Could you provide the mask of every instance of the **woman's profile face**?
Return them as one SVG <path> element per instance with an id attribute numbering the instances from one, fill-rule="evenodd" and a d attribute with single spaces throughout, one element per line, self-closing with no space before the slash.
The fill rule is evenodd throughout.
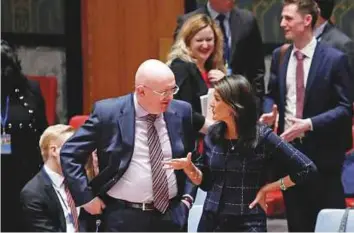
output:
<path id="1" fill-rule="evenodd" d="M 195 36 L 191 39 L 189 47 L 191 54 L 191 56 L 197 60 L 199 62 L 205 63 L 206 61 L 210 56 L 213 52 L 215 47 L 215 40 L 214 33 L 211 27 L 207 26 L 195 34 Z"/>
<path id="2" fill-rule="evenodd" d="M 234 115 L 233 110 L 228 104 L 224 102 L 217 91 L 214 92 L 214 97 L 211 102 L 211 107 L 213 115 L 213 120 L 218 121 L 229 121 L 233 119 Z"/>

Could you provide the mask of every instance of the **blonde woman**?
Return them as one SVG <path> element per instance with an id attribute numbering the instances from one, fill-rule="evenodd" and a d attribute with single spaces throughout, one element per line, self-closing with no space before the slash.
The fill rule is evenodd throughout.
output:
<path id="1" fill-rule="evenodd" d="M 167 63 L 174 73 L 177 85 L 179 86 L 179 91 L 175 96 L 175 98 L 189 102 L 195 112 L 201 113 L 200 96 L 204 95 L 208 93 L 208 88 L 212 87 L 214 82 L 225 76 L 226 71 L 223 58 L 223 37 L 221 31 L 214 21 L 209 16 L 202 14 L 198 14 L 191 17 L 185 22 L 178 35 L 175 44 L 173 45 L 169 54 Z"/>

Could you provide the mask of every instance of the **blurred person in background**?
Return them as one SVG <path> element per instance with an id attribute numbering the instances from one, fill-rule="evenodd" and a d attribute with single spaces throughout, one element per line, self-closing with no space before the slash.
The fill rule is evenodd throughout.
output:
<path id="1" fill-rule="evenodd" d="M 306 155 L 316 164 L 318 171 L 316 178 L 283 192 L 289 231 L 300 232 L 304 231 L 309 232 L 314 231 L 317 216 L 320 210 L 326 208 L 345 208 L 344 192 L 341 180 L 342 168 L 346 150 L 351 148 L 352 140 L 351 123 L 352 125 L 353 81 L 347 56 L 339 50 L 332 48 L 317 40 L 312 31 L 317 21 L 318 11 L 318 5 L 312 0 L 284 0 L 282 12 L 282 19 L 280 25 L 284 31 L 285 38 L 292 43 L 285 52 L 282 63 L 280 59 L 280 47 L 274 51 L 272 57 L 269 91 L 265 98 L 264 105 L 264 113 L 271 112 L 274 104 L 278 105 L 279 115 L 278 132 L 283 139 L 289 142 L 296 148 Z M 284 172 L 282 167 L 278 166 L 277 170 L 280 176 Z M 273 114 L 273 123 L 277 115 Z"/>
<path id="2" fill-rule="evenodd" d="M 333 24 L 331 20 L 332 13 L 335 5 L 335 0 L 315 0 L 319 8 L 318 17 L 315 25 L 314 32 L 314 36 L 322 43 L 338 49 L 347 55 L 352 74 L 354 75 L 354 41 L 350 38 Z M 354 76 L 351 77 L 354 79 Z"/>
<path id="3" fill-rule="evenodd" d="M 40 231 L 55 232 L 60 232 L 95 231 L 95 219 L 91 216 L 83 209 L 76 207 L 71 195 L 67 188 L 67 183 L 64 179 L 60 161 L 60 151 L 64 142 L 74 134 L 74 128 L 68 125 L 59 124 L 57 125 L 49 126 L 44 132 L 41 137 L 39 143 L 44 164 L 42 168 L 25 186 L 21 192 L 21 202 L 24 214 L 26 231 L 31 231 L 36 232 Z M 93 153 L 86 165 L 86 171 L 90 180 L 97 175 L 94 170 L 96 166 L 93 161 L 95 156 Z"/>
<path id="4" fill-rule="evenodd" d="M 200 113 L 202 113 L 200 96 L 206 95 L 208 92 L 208 88 L 213 88 L 213 82 L 217 81 L 224 77 L 226 73 L 226 71 L 223 60 L 223 38 L 220 29 L 214 21 L 209 16 L 202 14 L 197 14 L 188 19 L 181 29 L 168 57 L 167 63 L 175 75 L 176 83 L 179 87 L 179 91 L 173 98 L 183 100 L 191 104 L 194 111 Z"/>
<path id="5" fill-rule="evenodd" d="M 23 187 L 40 169 L 42 161 L 38 144 L 39 138 L 48 124 L 45 113 L 45 103 L 40 89 L 39 82 L 28 80 L 22 72 L 20 62 L 13 48 L 5 41 L 1 39 L 1 138 L 2 138 L 1 151 L 1 231 L 22 231 L 23 229 L 20 201 L 20 192 Z"/>
<path id="6" fill-rule="evenodd" d="M 253 90 L 256 95 L 258 108 L 261 109 L 265 90 L 264 81 L 265 67 L 264 62 L 263 45 L 261 36 L 256 19 L 250 11 L 235 7 L 235 0 L 209 0 L 205 5 L 199 8 L 194 11 L 177 18 L 177 26 L 174 34 L 174 38 L 177 38 L 180 31 L 187 19 L 196 14 L 205 14 L 214 20 L 220 26 L 223 37 L 223 51 L 224 63 L 228 74 L 240 74 L 245 76 L 251 84 Z"/>

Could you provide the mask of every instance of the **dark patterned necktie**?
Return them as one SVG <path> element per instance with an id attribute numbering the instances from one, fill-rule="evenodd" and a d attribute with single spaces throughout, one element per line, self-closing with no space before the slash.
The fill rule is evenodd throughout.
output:
<path id="1" fill-rule="evenodd" d="M 79 232 L 78 214 L 76 208 L 75 204 L 69 189 L 66 181 L 64 181 L 65 193 L 66 193 L 68 205 L 70 209 L 72 217 L 72 222 L 75 228 L 75 231 L 78 232 Z"/>
<path id="2" fill-rule="evenodd" d="M 303 61 L 305 57 L 306 56 L 299 51 L 296 51 L 295 54 L 296 60 L 297 58 L 296 73 L 296 118 L 300 118 L 300 120 L 303 116 L 304 100 L 305 91 L 304 82 L 304 72 Z"/>
<path id="3" fill-rule="evenodd" d="M 149 153 L 151 165 L 152 175 L 153 191 L 154 207 L 162 213 L 165 212 L 169 205 L 169 199 L 168 184 L 165 170 L 164 170 L 162 165 L 163 155 L 159 138 L 157 131 L 154 125 L 157 115 L 149 114 L 146 119 L 147 119 L 148 130 L 147 134 L 148 138 Z"/>
<path id="4" fill-rule="evenodd" d="M 223 36 L 223 45 L 224 57 L 225 63 L 229 63 L 230 61 L 230 51 L 228 43 L 228 38 L 226 32 L 225 26 L 224 25 L 224 21 L 226 18 L 227 17 L 223 14 L 219 14 L 216 18 L 219 22 L 219 25 L 221 29 Z"/>

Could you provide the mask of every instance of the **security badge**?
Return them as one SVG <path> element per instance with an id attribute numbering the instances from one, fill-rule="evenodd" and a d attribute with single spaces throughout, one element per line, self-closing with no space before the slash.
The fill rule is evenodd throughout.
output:
<path id="1" fill-rule="evenodd" d="M 11 154 L 12 150 L 11 152 L 11 135 L 4 132 L 1 136 L 1 153 L 4 154 Z"/>

